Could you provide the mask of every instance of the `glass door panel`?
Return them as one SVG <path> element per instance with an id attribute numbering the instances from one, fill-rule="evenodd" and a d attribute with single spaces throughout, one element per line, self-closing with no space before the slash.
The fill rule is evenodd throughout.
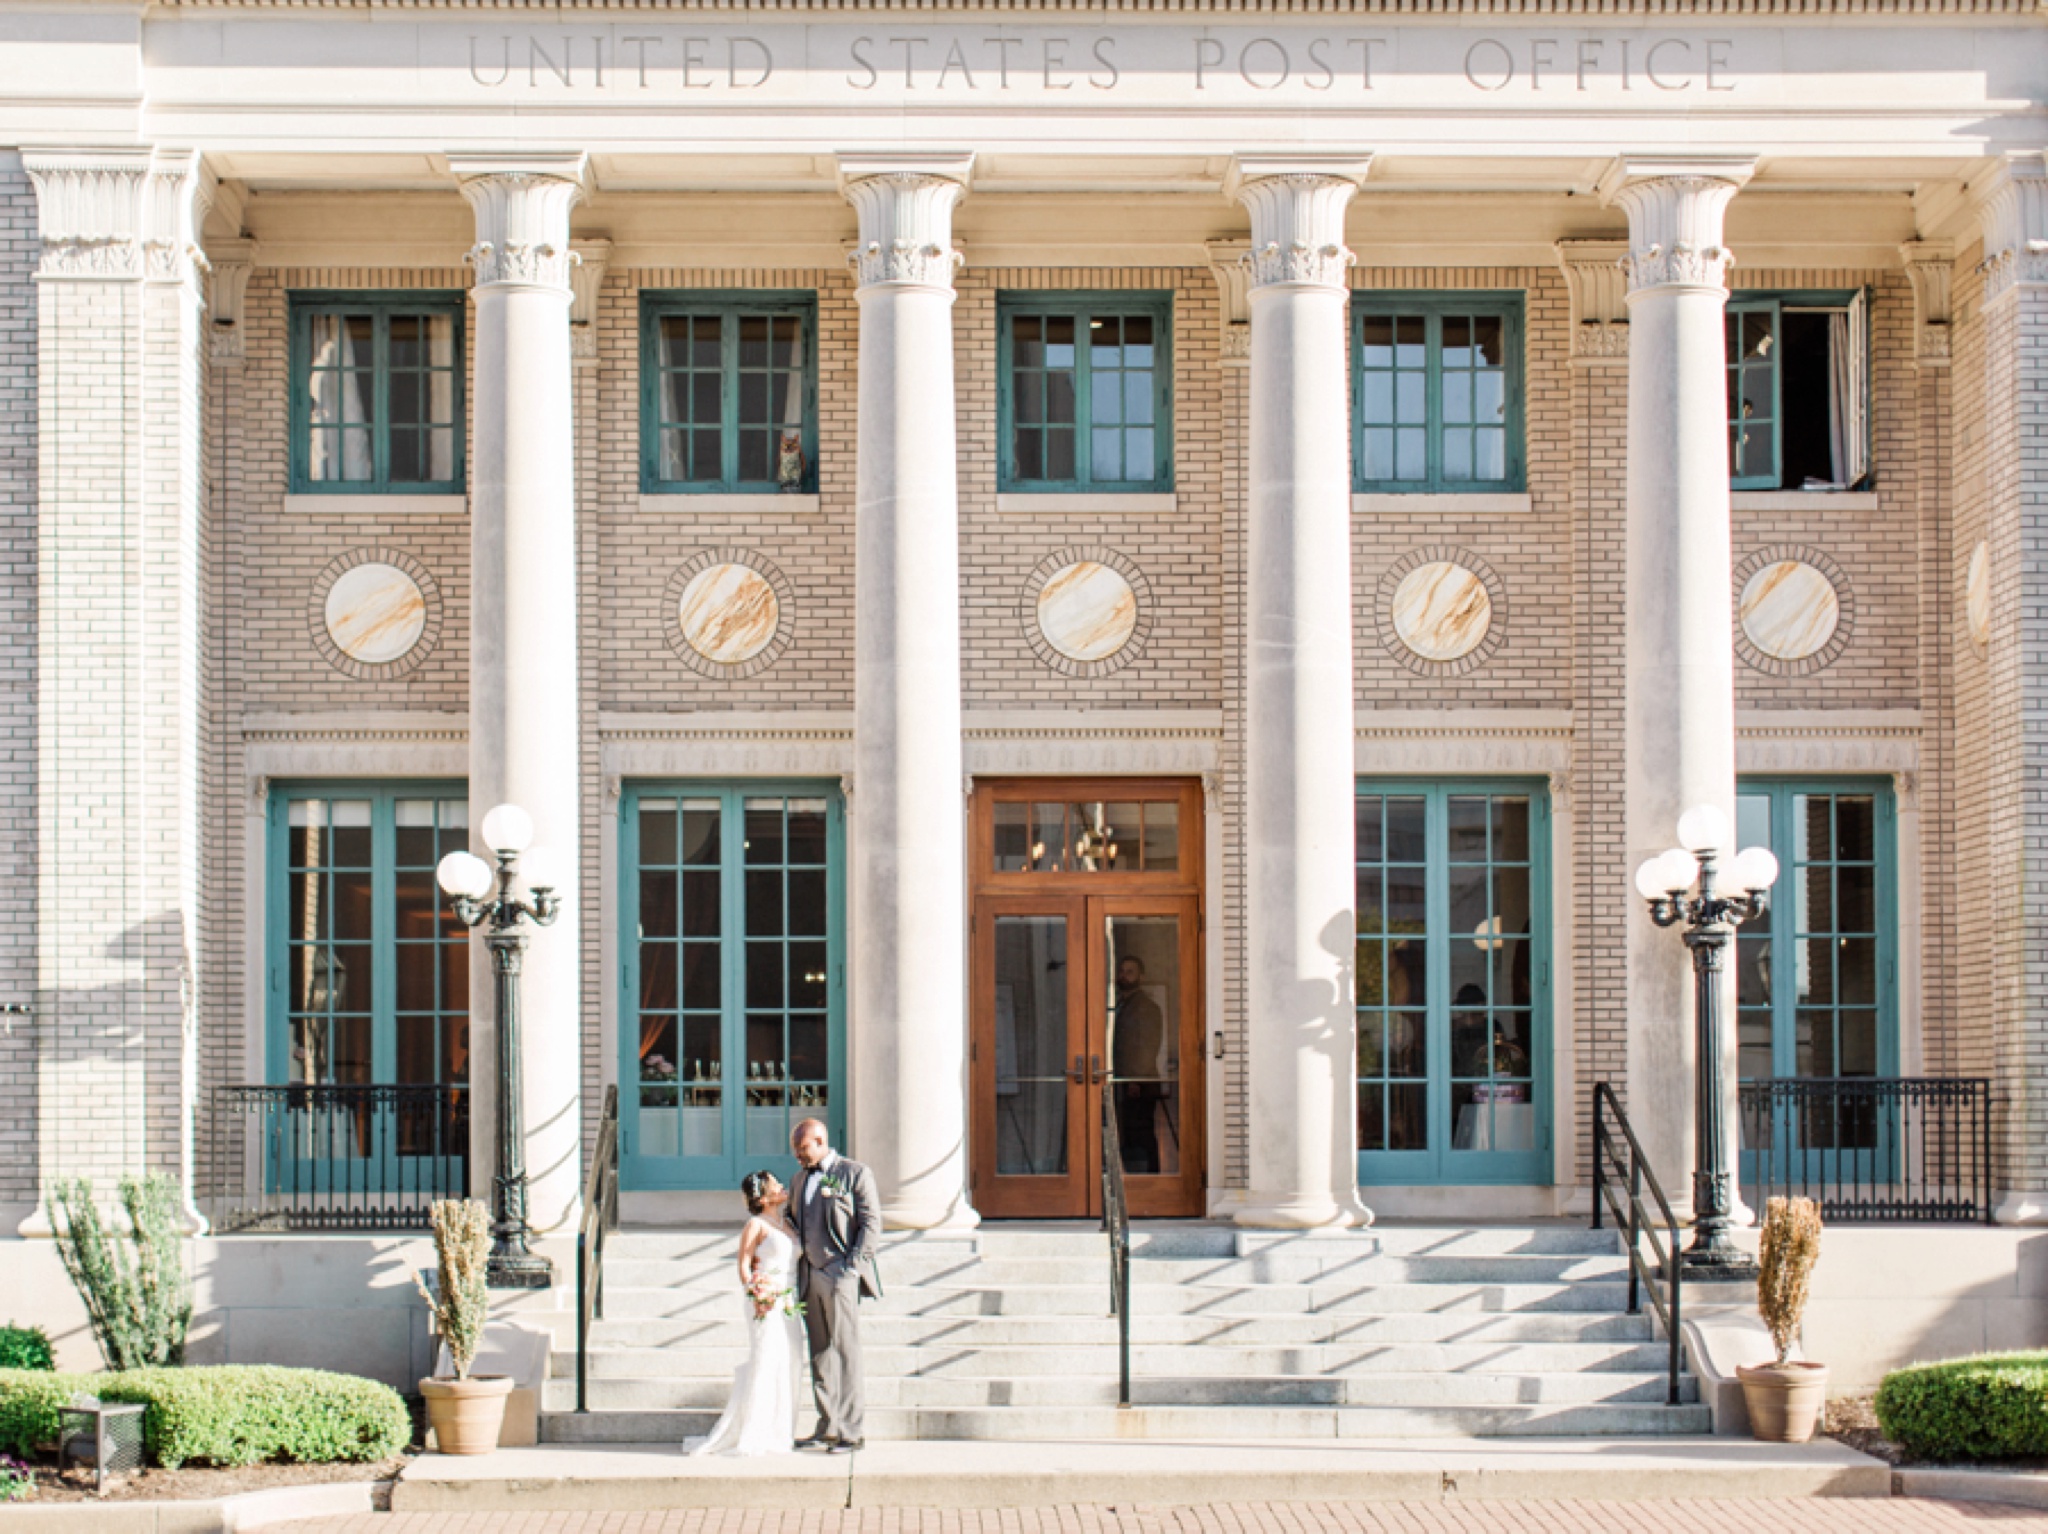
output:
<path id="1" fill-rule="evenodd" d="M 976 1207 L 990 1216 L 1054 1216 L 1087 1212 L 1091 1182 L 1098 1173 L 1087 1128 L 1096 1099 L 1089 1082 L 1084 899 L 1023 897 L 983 905 L 976 911 L 971 1072 L 973 1085 L 971 1161 Z"/>
<path id="2" fill-rule="evenodd" d="M 1186 1217 L 1203 1213 L 1197 1093 L 1187 1077 L 1200 1070 L 1199 907 L 1195 897 L 1091 897 L 1091 925 L 1102 945 L 1091 961 L 1098 1012 L 1089 1041 L 1090 1076 L 1108 1092 L 1115 1116 L 1130 1209 L 1137 1216 Z M 1097 1100 L 1089 1134 L 1100 1141 L 1102 1112 Z M 1106 1074 L 1097 1069 L 1097 1061 L 1107 1062 Z"/>

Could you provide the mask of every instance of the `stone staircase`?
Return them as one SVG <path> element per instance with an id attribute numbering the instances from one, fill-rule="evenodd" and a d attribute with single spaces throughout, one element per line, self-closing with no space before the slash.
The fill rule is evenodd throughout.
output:
<path id="1" fill-rule="evenodd" d="M 1133 1408 L 1116 1407 L 1117 1323 L 1107 1315 L 1106 1239 L 1089 1224 L 994 1225 L 960 1235 L 905 1233 L 886 1238 L 880 1262 L 887 1296 L 862 1311 L 870 1436 L 891 1439 L 1309 1439 L 1521 1435 L 1667 1435 L 1710 1431 L 1690 1375 L 1677 1408 L 1665 1404 L 1667 1351 L 1646 1314 L 1626 1315 L 1626 1266 L 1613 1236 L 1568 1226 L 1379 1227 L 1367 1232 L 1286 1236 L 1205 1224 L 1140 1225 L 1133 1234 Z M 608 1243 L 606 1315 L 593 1332 L 589 1414 L 574 1414 L 574 1316 L 553 1316 L 556 1340 L 540 1429 L 545 1442 L 669 1442 L 709 1431 L 745 1349 L 732 1232 L 624 1230 Z M 800 1394 L 802 1431 L 813 1421 L 806 1390 Z"/>

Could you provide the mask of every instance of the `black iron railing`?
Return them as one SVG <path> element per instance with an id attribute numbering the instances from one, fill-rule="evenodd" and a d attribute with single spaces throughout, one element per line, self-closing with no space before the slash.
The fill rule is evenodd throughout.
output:
<path id="1" fill-rule="evenodd" d="M 603 1319 L 603 1266 L 607 1233 L 616 1227 L 619 1185 L 619 1142 L 618 1089 L 615 1084 L 606 1088 L 598 1133 L 586 1182 L 576 1252 L 577 1314 L 576 1353 L 576 1413 L 587 1413 L 588 1344 L 594 1320 Z"/>
<path id="2" fill-rule="evenodd" d="M 213 1095 L 213 1225 L 220 1231 L 401 1231 L 430 1229 L 429 1207 L 434 1200 L 467 1196 L 469 1165 L 469 1092 L 463 1086 L 409 1085 L 239 1085 L 216 1088 Z"/>
<path id="3" fill-rule="evenodd" d="M 1668 1405 L 1679 1406 L 1682 1365 L 1682 1265 L 1678 1259 L 1681 1227 L 1609 1083 L 1596 1083 L 1593 1095 L 1593 1230 L 1603 1229 L 1603 1209 L 1612 1215 L 1623 1236 L 1629 1261 L 1628 1312 L 1637 1315 L 1645 1292 L 1668 1340 Z M 1644 1198 L 1646 1190 L 1661 1219 L 1650 1220 Z M 1625 1203 L 1616 1186 L 1626 1189 Z"/>
<path id="4" fill-rule="evenodd" d="M 1102 1092 L 1102 1194 L 1103 1228 L 1108 1237 L 1111 1312 L 1119 1321 L 1119 1407 L 1131 1406 L 1131 1243 L 1129 1217 L 1114 1090 Z"/>
<path id="5" fill-rule="evenodd" d="M 1991 1082 L 1981 1078 L 1872 1078 L 1780 1078 L 1746 1081 L 1739 1086 L 1743 1182 L 1757 1211 L 1773 1195 L 1804 1196 L 1817 1201 L 1827 1222 L 1991 1222 Z"/>

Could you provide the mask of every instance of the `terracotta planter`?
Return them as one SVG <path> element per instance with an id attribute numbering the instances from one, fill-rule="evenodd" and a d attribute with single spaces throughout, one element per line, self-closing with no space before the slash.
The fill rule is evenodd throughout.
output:
<path id="1" fill-rule="evenodd" d="M 1823 1364 L 1794 1361 L 1760 1366 L 1738 1366 L 1737 1373 L 1743 1388 L 1753 1436 L 1759 1441 L 1801 1443 L 1813 1438 L 1826 1400 L 1827 1370 Z"/>
<path id="2" fill-rule="evenodd" d="M 497 1446 L 507 1401 L 514 1382 L 510 1376 L 498 1375 L 461 1378 L 423 1378 L 420 1385 L 436 1449 L 443 1454 L 471 1455 L 491 1453 Z"/>

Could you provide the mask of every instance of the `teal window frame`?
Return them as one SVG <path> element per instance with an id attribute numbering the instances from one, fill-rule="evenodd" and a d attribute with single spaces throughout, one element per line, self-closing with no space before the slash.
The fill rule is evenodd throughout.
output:
<path id="1" fill-rule="evenodd" d="M 303 944 L 292 936 L 290 901 L 291 858 L 289 817 L 292 804 L 312 800 L 368 801 L 371 809 L 371 988 L 370 1003 L 372 1062 L 369 1085 L 403 1084 L 398 1076 L 398 949 L 420 939 L 402 939 L 397 932 L 398 877 L 401 871 L 414 878 L 424 873 L 431 884 L 433 864 L 406 864 L 402 871 L 397 856 L 396 804 L 401 800 L 467 801 L 469 787 L 460 781 L 431 780 L 398 782 L 380 781 L 314 781 L 272 785 L 268 795 L 265 893 L 266 1033 L 266 1080 L 273 1085 L 294 1085 L 289 981 L 292 949 Z M 456 836 L 437 832 L 436 859 L 470 841 L 466 827 Z M 409 1010 L 403 1015 L 468 1020 L 468 1007 L 458 1014 L 437 1006 Z M 439 887 L 433 885 L 439 932 L 454 918 Z"/>
<path id="2" fill-rule="evenodd" d="M 1355 291 L 1351 296 L 1352 463 L 1354 491 L 1373 494 L 1519 493 L 1526 489 L 1525 295 L 1517 291 L 1410 292 L 1396 291 Z M 1445 469 L 1444 441 L 1446 425 L 1442 328 L 1445 318 L 1496 317 L 1503 325 L 1505 475 L 1496 479 L 1450 477 Z M 1371 478 L 1366 475 L 1366 320 L 1391 317 L 1421 317 L 1425 325 L 1423 384 L 1425 471 L 1420 478 Z"/>
<path id="3" fill-rule="evenodd" d="M 466 490 L 467 376 L 465 346 L 465 296 L 459 291 L 410 290 L 300 290 L 288 294 L 290 405 L 290 493 L 297 495 L 414 495 L 461 494 Z M 392 318 L 415 315 L 450 317 L 453 323 L 453 469 L 448 479 L 405 481 L 391 479 L 390 356 L 389 326 Z M 373 420 L 371 424 L 373 475 L 367 480 L 315 480 L 312 476 L 311 378 L 313 353 L 312 328 L 315 317 L 365 313 L 373 318 Z"/>
<path id="4" fill-rule="evenodd" d="M 1001 493 L 1098 493 L 1108 495 L 1170 491 L 1174 488 L 1173 427 L 1173 296 L 1170 291 L 1075 290 L 1000 292 L 997 301 L 999 462 L 998 489 Z M 1145 317 L 1153 321 L 1155 351 L 1151 397 L 1154 465 L 1150 478 L 1100 480 L 1094 477 L 1090 438 L 1096 380 L 1088 346 L 1082 342 L 1093 321 Z M 1075 319 L 1075 476 L 1063 479 L 1022 476 L 1017 445 L 1018 376 L 1013 330 L 1018 318 L 1071 317 Z"/>
<path id="5" fill-rule="evenodd" d="M 730 1110 L 746 1106 L 747 968 L 745 806 L 748 799 L 822 799 L 826 804 L 826 934 L 827 1106 L 814 1115 L 825 1120 L 834 1144 L 845 1144 L 847 1087 L 845 943 L 846 939 L 845 805 L 837 784 L 808 780 L 665 780 L 630 781 L 622 790 L 619 827 L 621 957 L 617 1067 L 620 1084 L 621 1187 L 655 1191 L 733 1190 L 746 1172 L 766 1167 L 787 1184 L 797 1168 L 785 1140 L 774 1153 L 747 1149 L 745 1115 Z M 720 815 L 719 908 L 719 1007 L 722 1074 L 720 1144 L 717 1154 L 687 1155 L 650 1153 L 641 1115 L 641 805 L 649 799 L 717 800 Z M 678 1056 L 682 1055 L 683 1014 L 691 1009 L 678 1005 Z M 678 1096 L 687 1085 L 678 1059 Z M 655 866 L 687 871 L 687 864 Z M 784 1005 L 783 1017 L 800 1009 Z"/>
<path id="6" fill-rule="evenodd" d="M 1724 323 L 1724 367 L 1727 377 L 1730 487 L 1732 491 L 1772 491 L 1783 488 L 1784 414 L 1781 358 L 1783 354 L 1783 310 L 1851 308 L 1861 292 L 1867 304 L 1863 315 L 1865 374 L 1860 383 L 1866 402 L 1872 398 L 1873 349 L 1871 345 L 1869 301 L 1870 289 L 1833 290 L 1736 290 L 1728 298 Z M 1739 414 L 1743 392 L 1740 374 L 1750 371 L 1767 371 L 1770 379 L 1771 468 L 1767 474 L 1736 474 L 1735 446 L 1744 418 Z M 1760 361 L 1744 361 L 1728 338 L 1739 334 L 1743 317 L 1764 315 L 1770 323 L 1770 357 Z M 1870 413 L 1866 410 L 1865 457 L 1869 460 L 1872 441 Z"/>
<path id="7" fill-rule="evenodd" d="M 1487 778 L 1434 780 L 1358 778 L 1355 797 L 1418 798 L 1425 800 L 1425 862 L 1395 864 L 1425 870 L 1425 1012 L 1426 1145 L 1423 1149 L 1357 1151 L 1361 1186 L 1548 1185 L 1554 1182 L 1553 1029 L 1552 813 L 1547 788 L 1539 779 Z M 1451 1111 L 1456 1080 L 1452 1055 L 1451 944 L 1473 940 L 1473 934 L 1450 931 L 1449 800 L 1477 796 L 1525 797 L 1529 803 L 1530 985 L 1531 1094 L 1535 1141 L 1527 1151 L 1457 1150 Z M 1379 1017 L 1416 1008 L 1366 1002 L 1362 983 L 1355 1010 L 1361 1031 Z M 1401 1077 L 1363 1075 L 1366 1063 L 1362 1048 L 1354 1073 L 1354 1091 Z M 1387 865 L 1358 863 L 1354 851 L 1354 877 Z M 1373 936 L 1360 926 L 1359 948 Z M 1358 960 L 1363 980 L 1367 962 L 1362 952 Z"/>
<path id="8" fill-rule="evenodd" d="M 802 434 L 805 468 L 798 492 L 815 493 L 818 483 L 818 341 L 817 294 L 807 290 L 677 290 L 643 290 L 640 297 L 640 477 L 642 493 L 688 495 L 782 492 L 775 478 L 744 480 L 739 474 L 740 394 L 739 320 L 750 318 L 794 319 L 801 325 L 803 353 Z M 663 380 L 659 330 L 663 319 L 687 316 L 716 317 L 721 326 L 720 397 L 720 472 L 715 480 L 671 480 L 662 476 Z"/>

